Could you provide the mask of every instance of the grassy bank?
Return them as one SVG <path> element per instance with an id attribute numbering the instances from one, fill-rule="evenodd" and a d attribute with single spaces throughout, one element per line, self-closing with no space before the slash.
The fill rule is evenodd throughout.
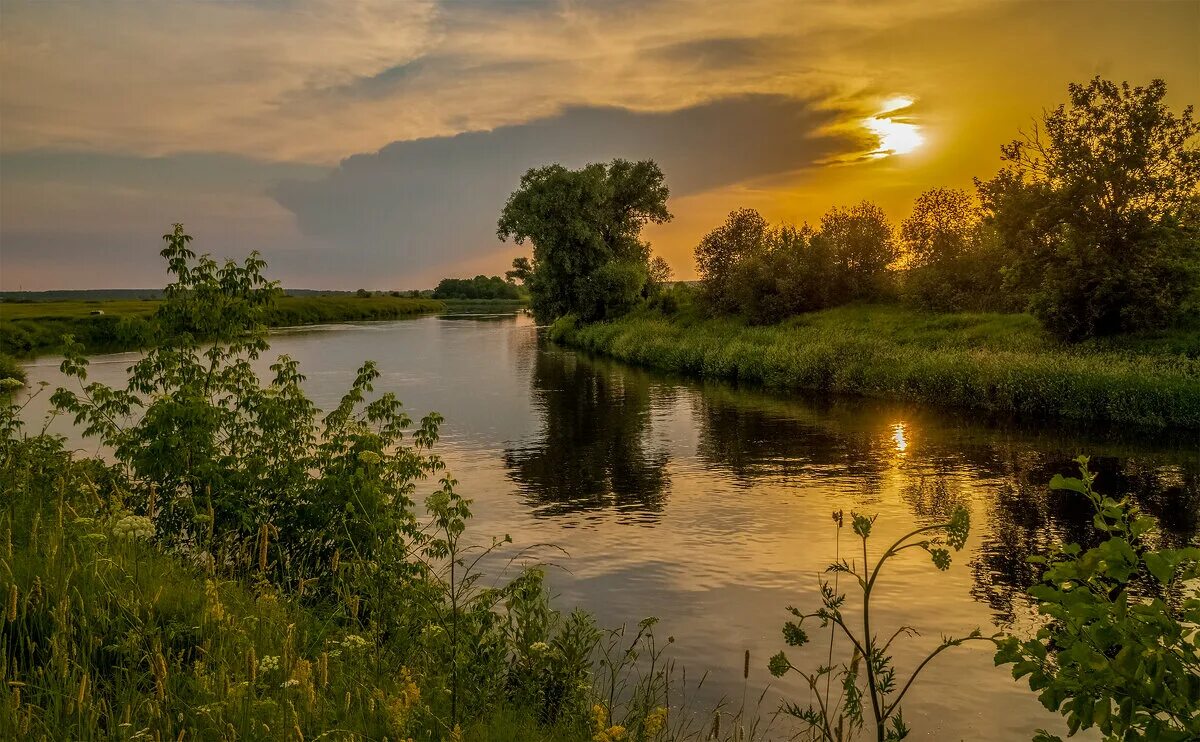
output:
<path id="1" fill-rule="evenodd" d="M 74 460 L 54 440 L 34 438 L 0 442 L 0 479 L 6 496 L 0 509 L 0 537 L 4 540 L 3 609 L 0 613 L 0 679 L 7 693 L 0 705 L 0 738 L 41 740 L 160 739 L 247 739 L 310 740 L 329 733 L 337 739 L 443 740 L 453 735 L 442 722 L 446 697 L 415 656 L 401 656 L 354 617 L 354 604 L 340 597 L 318 602 L 225 577 L 195 560 L 165 552 L 148 539 L 150 519 L 124 514 L 115 495 L 113 473 L 96 461 Z M 461 732 L 462 740 L 584 740 L 591 736 L 575 728 L 538 724 L 533 709 L 501 704 L 472 719 Z"/>
<path id="2" fill-rule="evenodd" d="M 561 320 L 550 330 L 555 340 L 631 363 L 689 375 L 758 384 L 771 388 L 853 394 L 980 410 L 992 413 L 1167 427 L 1200 427 L 1200 332 L 1190 331 L 1069 346 L 1056 342 L 1028 315 L 924 313 L 894 306 L 846 306 L 799 316 L 774 326 L 750 326 L 737 319 L 707 319 L 689 307 L 670 315 L 646 307 L 616 321 L 578 326 L 571 319 Z"/>
<path id="3" fill-rule="evenodd" d="M 112 300 L 108 301 L 61 301 L 18 303 L 0 303 L 0 352 L 15 357 L 25 357 L 58 351 L 64 334 L 72 334 L 90 352 L 111 352 L 141 348 L 150 343 L 154 332 L 154 314 L 160 304 L 160 300 Z M 439 300 L 376 296 L 331 295 L 327 296 L 281 296 L 266 314 L 267 325 L 273 327 L 297 326 L 344 321 L 385 320 L 444 310 L 446 305 Z"/>

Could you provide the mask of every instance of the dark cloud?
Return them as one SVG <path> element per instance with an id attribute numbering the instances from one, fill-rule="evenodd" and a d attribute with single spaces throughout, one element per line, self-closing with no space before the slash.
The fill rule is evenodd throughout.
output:
<path id="1" fill-rule="evenodd" d="M 686 195 L 752 179 L 801 169 L 853 148 L 852 143 L 820 133 L 839 113 L 816 107 L 812 101 L 782 96 L 755 95 L 731 98 L 665 113 L 637 112 L 619 108 L 577 107 L 554 117 L 487 131 L 393 143 L 375 153 L 350 156 L 325 178 L 314 181 L 283 181 L 272 192 L 277 201 L 295 214 L 303 234 L 320 237 L 380 267 L 401 265 L 413 270 L 495 251 L 494 225 L 502 205 L 525 169 L 554 162 L 574 167 L 592 161 L 653 158 L 662 166 L 673 195 Z"/>
<path id="2" fill-rule="evenodd" d="M 651 50 L 647 53 L 651 58 L 668 63 L 696 69 L 715 70 L 746 66 L 756 63 L 765 58 L 773 57 L 782 39 L 755 37 L 721 37 L 694 40 L 664 45 Z"/>

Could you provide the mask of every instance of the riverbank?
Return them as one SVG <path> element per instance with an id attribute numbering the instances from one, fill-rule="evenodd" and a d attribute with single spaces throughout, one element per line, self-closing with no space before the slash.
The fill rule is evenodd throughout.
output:
<path id="1" fill-rule="evenodd" d="M 1179 332 L 1155 336 L 1126 338 L 1069 346 L 1056 342 L 1030 315 L 926 313 L 892 306 L 870 305 L 841 307 L 794 317 L 777 325 L 751 326 L 738 319 L 709 319 L 690 306 L 670 315 L 645 307 L 615 321 L 581 326 L 566 318 L 551 326 L 550 337 L 558 342 L 634 364 L 692 376 L 750 383 L 777 390 L 806 390 L 894 399 L 1022 417 L 1038 417 L 1168 428 L 1200 428 L 1200 332 Z"/>
<path id="2" fill-rule="evenodd" d="M 0 302 L 0 354 L 21 358 L 56 352 L 60 348 L 62 335 L 71 334 L 90 352 L 115 352 L 139 349 L 149 344 L 154 332 L 153 316 L 161 302 L 157 300 L 103 300 L 97 301 Z M 277 299 L 265 316 L 269 327 L 288 327 L 347 321 L 387 320 L 446 310 L 447 304 L 441 300 L 388 296 L 317 295 L 313 296 L 284 296 Z"/>
<path id="3" fill-rule="evenodd" d="M 231 578 L 216 567 L 170 552 L 154 543 L 151 519 L 111 510 L 118 499 L 107 487 L 116 475 L 97 461 L 75 459 L 51 439 L 0 438 L 0 478 L 10 495 L 0 513 L 7 539 L 6 570 L 0 582 L 5 607 L 0 613 L 0 646 L 6 647 L 0 678 L 10 692 L 0 716 L 0 737 L 7 739 L 112 739 L 115 722 L 156 739 L 316 739 L 332 730 L 356 739 L 470 740 L 586 740 L 592 737 L 581 724 L 544 724 L 535 704 L 508 700 L 476 710 L 456 737 L 445 725 L 447 700 L 441 676 L 418 657 L 398 651 L 356 616 L 358 598 L 332 589 L 325 595 L 283 592 L 265 582 Z"/>

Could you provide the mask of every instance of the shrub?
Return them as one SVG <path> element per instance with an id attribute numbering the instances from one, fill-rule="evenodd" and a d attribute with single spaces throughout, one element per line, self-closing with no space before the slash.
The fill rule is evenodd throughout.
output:
<path id="1" fill-rule="evenodd" d="M 1012 664 L 1013 678 L 1025 677 L 1045 707 L 1066 717 L 1070 733 L 1097 727 L 1107 740 L 1193 740 L 1200 737 L 1200 594 L 1196 581 L 1200 576 L 1200 548 L 1162 549 L 1151 546 L 1152 521 L 1127 502 L 1096 493 L 1086 457 L 1078 458 L 1080 478 L 1055 477 L 1049 486 L 1085 496 L 1096 511 L 1092 523 L 1107 539 L 1085 552 L 1077 543 L 1062 547 L 1047 559 L 1031 556 L 1030 561 L 1045 567 L 1041 582 L 1028 589 L 1047 621 L 1030 640 L 1010 635 L 998 644 L 996 664 Z M 1038 739 L 1047 741 L 1060 739 L 1042 730 Z"/>

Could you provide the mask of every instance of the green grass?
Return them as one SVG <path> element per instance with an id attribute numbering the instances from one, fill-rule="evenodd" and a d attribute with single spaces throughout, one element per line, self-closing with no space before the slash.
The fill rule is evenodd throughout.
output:
<path id="1" fill-rule="evenodd" d="M 928 313 L 891 306 L 870 305 L 842 307 L 796 317 L 774 326 L 750 326 L 735 318 L 705 319 L 690 308 L 670 316 L 646 307 L 615 321 L 578 327 L 563 319 L 550 330 L 554 339 L 630 363 L 701 377 L 753 383 L 777 390 L 804 389 L 878 397 L 1027 417 L 1054 417 L 1074 420 L 1167 427 L 1200 427 L 1200 332 L 1183 331 L 1070 346 L 1056 342 L 1029 315 Z"/>
<path id="2" fill-rule="evenodd" d="M 437 717 L 444 702 L 435 683 L 428 683 L 410 657 L 397 656 L 388 644 L 353 626 L 348 606 L 335 601 L 303 603 L 264 584 L 255 585 L 216 576 L 184 556 L 168 554 L 147 541 L 122 535 L 108 472 L 96 461 L 74 460 L 59 447 L 39 439 L 17 442 L 0 443 L 0 564 L 0 739 L 58 740 L 159 739 L 248 739 L 311 740 L 327 734 L 332 739 L 444 740 L 450 736 Z M 532 710 L 501 706 L 476 717 L 464 730 L 463 739 L 487 742 L 588 739 L 577 731 L 539 725 Z"/>
<path id="3" fill-rule="evenodd" d="M 160 304 L 159 300 L 101 300 L 97 301 L 0 302 L 0 352 L 16 357 L 25 357 L 58 351 L 64 334 L 72 334 L 90 352 L 108 352 L 137 349 L 146 346 L 153 334 L 153 316 Z M 296 326 L 336 322 L 396 319 L 445 309 L 445 304 L 439 300 L 384 296 L 358 297 L 351 295 L 285 297 L 278 299 L 267 315 L 267 325 L 274 327 Z"/>

